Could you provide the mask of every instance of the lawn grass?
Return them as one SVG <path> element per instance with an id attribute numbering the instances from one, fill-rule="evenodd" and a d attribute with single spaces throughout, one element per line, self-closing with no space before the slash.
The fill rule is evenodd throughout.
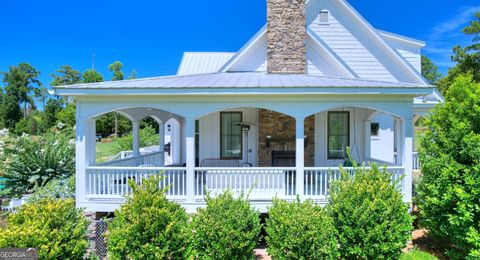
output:
<path id="1" fill-rule="evenodd" d="M 404 253 L 400 258 L 400 260 L 438 260 L 438 258 L 426 252 L 416 249 L 413 250 L 407 253 Z"/>
<path id="2" fill-rule="evenodd" d="M 116 144 L 115 140 L 112 140 L 112 142 L 97 142 L 96 145 L 96 157 L 97 163 L 103 162 L 109 159 L 117 153 L 116 149 L 115 148 Z"/>

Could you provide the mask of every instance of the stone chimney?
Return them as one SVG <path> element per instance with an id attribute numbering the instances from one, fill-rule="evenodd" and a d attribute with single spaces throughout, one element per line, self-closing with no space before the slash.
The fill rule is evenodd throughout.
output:
<path id="1" fill-rule="evenodd" d="M 268 40 L 267 53 L 267 73 L 276 74 L 306 74 L 306 27 L 305 4 L 305 0 L 267 0 L 267 36 Z"/>

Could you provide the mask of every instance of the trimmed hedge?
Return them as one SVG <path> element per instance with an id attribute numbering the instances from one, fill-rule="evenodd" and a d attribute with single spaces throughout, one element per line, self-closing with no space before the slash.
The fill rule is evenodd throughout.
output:
<path id="1" fill-rule="evenodd" d="M 261 226 L 258 212 L 251 208 L 248 198 L 242 195 L 237 198 L 235 198 L 230 190 L 213 198 L 207 195 L 206 199 L 207 207 L 203 209 L 199 209 L 197 214 L 193 216 L 192 226 L 193 232 L 192 245 L 194 257 L 200 259 L 254 259 L 253 252 L 260 238 L 260 234 Z"/>
<path id="2" fill-rule="evenodd" d="M 396 259 L 401 255 L 401 251 L 411 237 L 412 225 L 413 220 L 408 211 L 408 206 L 403 201 L 403 196 L 391 182 L 391 174 L 384 170 L 380 170 L 374 165 L 370 171 L 356 166 L 354 175 L 352 178 L 347 171 L 342 170 L 340 180 L 332 184 L 330 202 L 328 209 L 331 214 L 338 232 L 339 249 L 342 258 L 351 259 Z"/>
<path id="3" fill-rule="evenodd" d="M 109 259 L 179 259 L 184 258 L 188 251 L 189 234 L 188 229 L 188 217 L 184 209 L 178 204 L 167 200 L 165 193 L 167 189 L 161 189 L 158 184 L 161 178 L 152 176 L 150 178 L 143 180 L 142 185 L 138 186 L 131 182 L 129 183 L 134 193 L 127 198 L 127 202 L 120 209 L 115 212 L 115 217 L 109 226 L 109 229 L 106 235 L 107 241 Z"/>
<path id="4" fill-rule="evenodd" d="M 339 255 L 336 236 L 337 234 L 332 218 L 328 215 L 325 209 L 317 205 L 312 201 L 299 202 L 300 200 L 291 202 L 275 199 L 272 206 L 269 210 L 269 217 L 266 221 L 266 228 L 267 235 L 266 239 L 268 246 L 267 252 L 275 259 L 337 259 Z"/>
<path id="5" fill-rule="evenodd" d="M 88 244 L 86 236 L 88 222 L 85 218 L 81 209 L 76 209 L 74 200 L 70 199 L 62 200 L 55 200 L 47 198 L 34 203 L 28 203 L 22 206 L 19 211 L 8 216 L 6 228 L 0 232 L 0 248 L 12 247 L 27 248 L 33 247 L 39 249 L 39 259 L 83 259 Z"/>

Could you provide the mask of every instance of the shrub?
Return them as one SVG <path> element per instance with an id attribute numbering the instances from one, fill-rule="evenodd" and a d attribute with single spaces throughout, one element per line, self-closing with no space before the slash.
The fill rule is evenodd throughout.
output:
<path id="1" fill-rule="evenodd" d="M 37 203 L 27 203 L 20 208 L 18 212 L 9 215 L 7 219 L 7 227 L 0 232 L 0 248 L 11 247 L 28 248 L 33 247 L 39 249 L 39 255 L 40 259 L 82 259 L 88 244 L 86 234 L 88 222 L 84 217 L 81 209 L 76 209 L 74 200 L 70 199 L 64 200 L 43 199 Z"/>
<path id="2" fill-rule="evenodd" d="M 159 188 L 160 177 L 152 177 L 145 179 L 140 187 L 131 182 L 130 185 L 133 191 L 132 195 L 128 197 L 126 202 L 121 208 L 115 212 L 115 217 L 110 224 L 106 235 L 107 241 L 109 259 L 182 259 L 187 251 L 188 242 L 189 238 L 187 230 L 188 226 L 188 217 L 185 211 L 179 204 L 167 200 L 165 193 L 166 189 Z"/>
<path id="3" fill-rule="evenodd" d="M 444 241 L 448 244 L 454 244 L 449 253 L 450 257 L 463 259 L 469 255 L 473 259 L 480 259 L 480 148 L 480 84 L 473 83 L 471 76 L 463 76 L 456 79 L 450 87 L 444 104 L 436 107 L 428 121 L 429 127 L 421 141 L 420 157 L 422 164 L 423 177 L 418 192 L 418 201 L 422 217 L 422 225 L 429 229 L 429 234 Z"/>
<path id="4" fill-rule="evenodd" d="M 73 175 L 75 171 L 75 156 L 73 141 L 73 133 L 71 129 L 57 130 L 55 129 L 45 134 L 44 137 L 24 135 L 20 137 L 16 138 L 11 137 L 7 139 L 3 148 L 3 155 L 0 156 L 0 177 L 6 178 L 0 183 L 5 186 L 1 193 L 10 196 L 20 196 L 26 193 L 32 193 L 35 187 L 40 187 L 44 186 L 49 182 L 55 179 L 59 179 L 67 178 Z"/>
<path id="5" fill-rule="evenodd" d="M 214 198 L 207 195 L 206 199 L 207 207 L 203 209 L 199 209 L 196 215 L 193 216 L 192 226 L 193 230 L 192 246 L 195 257 L 202 259 L 254 259 L 253 251 L 259 240 L 259 235 L 261 228 L 259 213 L 250 206 L 247 196 L 241 195 L 235 199 L 231 190 L 226 192 Z"/>
<path id="6" fill-rule="evenodd" d="M 412 219 L 408 212 L 408 207 L 403 201 L 403 196 L 391 182 L 391 174 L 385 171 L 380 171 L 376 165 L 369 170 L 355 166 L 355 174 L 351 177 L 346 170 L 342 170 L 340 180 L 333 183 L 330 192 L 330 202 L 329 209 L 338 232 L 339 249 L 342 258 L 351 259 L 355 258 L 364 259 L 395 259 L 399 257 L 408 240 L 411 239 Z"/>
<path id="7" fill-rule="evenodd" d="M 327 214 L 325 209 L 315 204 L 311 201 L 300 202 L 299 200 L 290 203 L 282 200 L 275 199 L 272 206 L 269 210 L 269 217 L 266 221 L 266 231 L 267 235 L 266 239 L 268 246 L 268 253 L 275 259 L 337 259 L 339 255 L 337 246 L 336 231 L 331 217 Z"/>
<path id="8" fill-rule="evenodd" d="M 42 187 L 38 187 L 34 188 L 32 195 L 28 197 L 28 202 L 33 203 L 37 202 L 46 198 L 55 199 L 75 199 L 75 176 L 72 176 L 67 179 L 56 179 L 48 183 Z"/>

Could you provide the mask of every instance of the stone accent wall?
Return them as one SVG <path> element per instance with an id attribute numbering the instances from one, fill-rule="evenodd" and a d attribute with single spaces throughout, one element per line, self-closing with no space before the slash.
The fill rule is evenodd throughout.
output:
<path id="1" fill-rule="evenodd" d="M 305 0 L 267 0 L 267 32 L 268 44 L 267 49 L 267 72 L 274 74 L 305 74 L 307 65 L 306 62 L 306 27 L 305 4 Z"/>
<path id="2" fill-rule="evenodd" d="M 295 118 L 273 111 L 263 109 L 259 109 L 258 114 L 259 129 L 258 132 L 258 151 L 259 167 L 272 167 L 272 151 L 296 151 L 295 128 L 296 123 Z M 315 120 L 313 115 L 305 120 L 305 134 L 307 138 L 306 140 L 305 155 L 305 167 L 314 167 L 314 150 L 315 146 L 314 135 L 314 130 Z M 267 147 L 267 136 L 272 136 L 269 147 Z"/>

